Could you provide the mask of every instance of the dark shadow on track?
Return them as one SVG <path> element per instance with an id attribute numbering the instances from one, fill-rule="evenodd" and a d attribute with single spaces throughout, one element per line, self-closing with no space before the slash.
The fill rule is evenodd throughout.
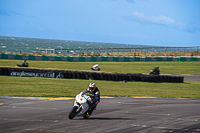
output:
<path id="1" fill-rule="evenodd" d="M 84 118 L 80 120 L 135 120 L 137 119 L 124 118 L 115 118 L 101 117 L 89 117 L 88 119 L 84 119 Z"/>

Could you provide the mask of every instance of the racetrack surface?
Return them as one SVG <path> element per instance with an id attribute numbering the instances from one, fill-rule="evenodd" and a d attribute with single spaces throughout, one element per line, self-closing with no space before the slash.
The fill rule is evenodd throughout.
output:
<path id="1" fill-rule="evenodd" d="M 0 132 L 5 133 L 68 133 L 66 132 L 75 133 L 79 132 L 86 133 L 84 132 L 97 133 L 109 132 L 118 133 L 130 133 L 128 132 L 140 133 L 200 133 L 200 99 L 188 99 L 166 98 L 130 98 L 124 97 L 106 98 L 102 98 L 97 108 L 93 113 L 89 119 L 85 119 L 82 117 L 76 117 L 72 120 L 68 120 L 68 114 L 73 105 L 74 99 L 64 100 L 41 99 L 35 98 L 7 97 L 0 97 Z"/>
<path id="2" fill-rule="evenodd" d="M 200 75 L 181 75 L 184 76 L 184 80 L 196 81 L 200 81 Z"/>

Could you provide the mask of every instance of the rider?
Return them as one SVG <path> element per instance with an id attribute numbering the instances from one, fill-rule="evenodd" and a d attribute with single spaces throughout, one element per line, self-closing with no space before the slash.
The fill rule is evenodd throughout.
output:
<path id="1" fill-rule="evenodd" d="M 153 68 L 149 74 L 155 75 L 159 75 L 160 73 L 159 67 L 155 67 L 154 70 Z"/>
<path id="2" fill-rule="evenodd" d="M 96 86 L 96 84 L 94 83 L 90 83 L 89 86 L 89 88 L 88 88 L 82 92 L 81 91 L 81 95 L 85 95 L 83 94 L 89 93 L 92 100 L 90 106 L 91 111 L 90 109 L 90 115 L 96 107 L 97 105 L 100 101 L 100 92 Z"/>
<path id="3" fill-rule="evenodd" d="M 23 60 L 20 66 L 18 63 L 17 66 L 22 67 L 28 67 L 28 62 L 27 64 L 26 60 Z"/>
<path id="4" fill-rule="evenodd" d="M 100 71 L 100 69 L 97 63 L 96 65 L 94 65 L 91 69 L 95 71 Z"/>

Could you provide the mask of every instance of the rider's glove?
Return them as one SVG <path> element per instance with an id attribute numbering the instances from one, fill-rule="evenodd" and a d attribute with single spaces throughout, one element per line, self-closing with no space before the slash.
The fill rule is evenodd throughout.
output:
<path id="1" fill-rule="evenodd" d="M 83 98 L 83 92 L 82 92 L 80 94 Z"/>

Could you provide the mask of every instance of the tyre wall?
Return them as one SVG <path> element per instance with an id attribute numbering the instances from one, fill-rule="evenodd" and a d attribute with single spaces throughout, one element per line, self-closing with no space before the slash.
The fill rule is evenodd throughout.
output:
<path id="1" fill-rule="evenodd" d="M 179 83 L 183 83 L 184 79 L 184 77 L 183 76 L 179 76 L 161 75 L 148 75 L 136 73 L 105 73 L 95 72 L 81 71 L 61 70 L 53 70 L 47 69 L 49 70 L 42 69 L 22 68 L 16 68 L 4 67 L 0 67 L 0 75 L 12 76 L 23 77 L 38 77 L 53 78 L 57 78 L 76 79 L 83 79 L 87 80 L 89 79 L 94 80 L 98 80 L 117 81 L 131 81 L 154 82 L 162 82 Z"/>

